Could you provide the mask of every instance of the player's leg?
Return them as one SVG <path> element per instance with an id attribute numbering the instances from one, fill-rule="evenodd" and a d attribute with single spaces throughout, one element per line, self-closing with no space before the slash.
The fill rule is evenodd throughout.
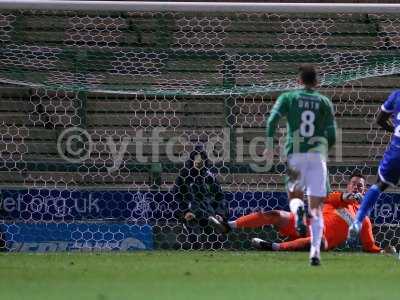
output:
<path id="1" fill-rule="evenodd" d="M 299 235 L 298 231 L 296 229 L 296 215 L 290 212 L 286 212 L 288 221 L 285 222 L 286 225 L 280 224 L 282 225 L 276 228 L 281 236 L 286 237 L 290 240 L 294 240 L 304 236 Z M 309 236 L 309 233 L 307 229 L 306 234 L 306 236 Z"/>
<path id="2" fill-rule="evenodd" d="M 307 188 L 307 192 L 309 203 L 310 227 L 311 242 L 310 253 L 310 263 L 315 266 L 320 264 L 320 251 L 324 225 L 322 210 L 323 203 L 327 194 L 327 185 L 326 187 L 328 173 L 325 159 L 320 153 L 308 153 L 308 166 L 305 183 Z"/>
<path id="3" fill-rule="evenodd" d="M 311 240 L 310 236 L 305 238 L 299 238 L 291 241 L 279 243 L 276 243 L 263 240 L 259 238 L 253 238 L 251 242 L 252 246 L 257 249 L 259 250 L 270 251 L 297 251 L 308 250 L 310 246 Z"/>
<path id="4" fill-rule="evenodd" d="M 273 247 L 278 251 L 300 251 L 309 250 L 311 243 L 311 237 L 306 237 L 304 238 L 300 238 L 290 241 L 279 243 L 278 243 Z"/>
<path id="5" fill-rule="evenodd" d="M 289 223 L 290 215 L 288 212 L 277 210 L 273 210 L 265 212 L 258 212 L 247 215 L 239 218 L 234 221 L 228 222 L 231 228 L 235 228 L 239 229 L 244 228 L 258 228 L 267 225 L 274 225 L 279 231 L 279 228 L 285 226 Z"/>
<path id="6" fill-rule="evenodd" d="M 273 211 L 251 213 L 251 214 L 243 216 L 233 221 L 225 222 L 212 217 L 209 218 L 210 223 L 221 233 L 227 233 L 233 229 L 252 228 L 258 228 L 267 225 L 271 225 L 276 226 L 278 230 L 282 227 L 289 225 L 290 215 L 288 212 L 276 210 L 271 210 Z"/>
<path id="7" fill-rule="evenodd" d="M 367 215 L 369 215 L 374 205 L 378 199 L 381 193 L 387 189 L 387 188 L 392 184 L 385 180 L 385 178 L 381 175 L 379 175 L 376 184 L 372 185 L 367 192 L 364 197 L 361 204 L 360 208 L 357 213 L 355 221 L 356 222 L 361 224 Z"/>
<path id="8" fill-rule="evenodd" d="M 302 190 L 295 190 L 291 192 L 289 191 L 288 190 L 289 205 L 291 213 L 294 214 L 295 218 L 295 228 L 299 236 L 305 236 L 307 232 L 306 217 L 306 212 L 303 200 L 302 199 L 304 195 L 304 191 Z"/>
<path id="9" fill-rule="evenodd" d="M 295 222 L 296 230 L 300 236 L 305 236 L 307 231 L 306 220 L 305 218 L 306 216 L 303 199 L 304 195 L 304 173 L 306 166 L 304 163 L 304 154 L 292 154 L 288 159 L 287 182 L 287 187 L 289 203 L 290 210 L 295 216 Z"/>
<path id="10" fill-rule="evenodd" d="M 259 238 L 252 238 L 252 246 L 258 250 L 273 251 L 306 251 L 310 249 L 311 243 L 311 237 L 307 237 L 303 238 L 299 238 L 292 240 L 284 242 L 278 243 L 266 241 Z M 328 250 L 326 240 L 323 239 L 321 245 L 321 251 Z"/>
<path id="11" fill-rule="evenodd" d="M 281 236 L 286 237 L 290 240 L 289 242 L 279 243 L 275 243 L 268 241 L 263 240 L 259 238 L 253 238 L 251 241 L 252 246 L 258 250 L 275 251 L 292 251 L 305 249 L 305 241 L 309 240 L 308 241 L 308 246 L 310 243 L 310 238 L 302 239 L 296 230 L 295 221 L 295 214 L 285 211 L 279 211 L 280 215 L 279 222 L 274 223 L 274 226 L 278 231 Z M 306 248 L 309 249 L 309 246 Z"/>
<path id="12" fill-rule="evenodd" d="M 310 226 L 311 243 L 310 252 L 310 261 L 312 265 L 320 265 L 320 256 L 321 240 L 322 240 L 324 224 L 323 219 L 322 208 L 325 197 L 309 196 L 309 204 Z"/>
<path id="13" fill-rule="evenodd" d="M 360 208 L 357 213 L 356 218 L 353 223 L 349 228 L 348 243 L 350 246 L 354 246 L 357 242 L 359 233 L 361 229 L 361 225 L 366 216 L 368 215 L 377 201 L 381 193 L 385 190 L 391 185 L 395 185 L 399 181 L 400 175 L 400 148 L 391 145 L 385 153 L 378 170 L 378 178 L 377 183 L 372 186 L 365 195 Z"/>
<path id="14" fill-rule="evenodd" d="M 360 208 L 357 213 L 354 221 L 349 228 L 348 240 L 347 242 L 350 247 L 354 247 L 358 242 L 358 237 L 361 230 L 362 224 L 366 216 L 370 214 L 370 212 L 377 201 L 381 193 L 386 190 L 390 185 L 384 182 L 378 177 L 376 184 L 372 185 L 367 192 L 362 200 Z"/>

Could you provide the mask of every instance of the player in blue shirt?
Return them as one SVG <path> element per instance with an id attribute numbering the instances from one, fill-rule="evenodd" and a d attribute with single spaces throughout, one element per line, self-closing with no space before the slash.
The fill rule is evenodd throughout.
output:
<path id="1" fill-rule="evenodd" d="M 400 178 L 400 89 L 391 94 L 382 106 L 376 120 L 377 124 L 387 131 L 393 133 L 390 144 L 386 150 L 379 166 L 378 173 L 378 179 L 376 183 L 370 187 L 363 200 L 354 221 L 349 228 L 348 243 L 353 246 L 357 241 L 359 233 L 361 229 L 361 225 L 364 219 L 371 211 L 374 205 L 382 192 L 390 186 L 396 186 Z"/>

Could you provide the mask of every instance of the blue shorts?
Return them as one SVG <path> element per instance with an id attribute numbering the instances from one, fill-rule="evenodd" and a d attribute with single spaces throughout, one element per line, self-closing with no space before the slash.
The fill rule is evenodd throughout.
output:
<path id="1" fill-rule="evenodd" d="M 380 179 L 385 183 L 392 185 L 397 185 L 400 178 L 400 147 L 391 144 L 384 154 L 383 158 L 380 163 L 379 170 L 378 169 Z"/>

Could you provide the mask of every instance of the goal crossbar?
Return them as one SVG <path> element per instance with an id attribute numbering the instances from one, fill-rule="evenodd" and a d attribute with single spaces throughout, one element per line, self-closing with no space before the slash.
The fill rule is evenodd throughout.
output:
<path id="1" fill-rule="evenodd" d="M 296 13 L 300 12 L 307 13 L 400 13 L 400 4 L 391 4 L 377 3 L 373 4 L 335 3 L 254 3 L 214 2 L 171 2 L 129 1 L 82 1 L 44 0 L 2 0 L 0 3 L 0 9 L 26 9 L 49 10 L 97 11 L 144 11 L 173 12 L 243 12 L 256 13 Z"/>

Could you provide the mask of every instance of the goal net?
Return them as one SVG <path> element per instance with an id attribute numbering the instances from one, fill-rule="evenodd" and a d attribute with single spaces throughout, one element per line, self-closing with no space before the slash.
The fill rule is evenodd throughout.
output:
<path id="1" fill-rule="evenodd" d="M 284 186 L 285 156 L 276 154 L 273 169 L 265 169 L 263 159 L 265 121 L 276 98 L 282 91 L 299 87 L 296 78 L 298 65 L 310 62 L 319 68 L 321 91 L 332 98 L 340 130 L 338 146 L 331 153 L 328 163 L 332 190 L 344 190 L 350 174 L 355 170 L 361 171 L 370 183 L 374 183 L 379 161 L 391 136 L 374 126 L 374 117 L 389 92 L 398 86 L 400 69 L 400 8 L 393 8 L 391 13 L 363 6 L 359 9 L 339 7 L 337 11 L 320 8 L 313 10 L 301 5 L 290 8 L 261 4 L 251 7 L 244 4 L 208 5 L 151 4 L 69 3 L 65 1 L 12 5 L 5 1 L 0 6 L 0 174 L 1 178 L 0 249 L 7 251 L 41 251 L 167 249 L 247 249 L 251 238 L 256 236 L 280 241 L 283 237 L 269 226 L 256 230 L 238 230 L 225 235 L 217 234 L 206 224 L 188 224 L 181 219 L 186 210 L 184 197 L 223 197 L 228 218 L 233 219 L 254 211 L 288 208 Z M 383 195 L 371 215 L 377 244 L 398 246 L 400 237 L 398 207 L 400 197 L 393 188 Z M 207 156 L 208 173 L 192 173 L 197 151 Z M 192 190 L 200 176 L 212 182 L 208 191 Z M 279 145 L 283 145 L 284 123 L 279 127 Z"/>

